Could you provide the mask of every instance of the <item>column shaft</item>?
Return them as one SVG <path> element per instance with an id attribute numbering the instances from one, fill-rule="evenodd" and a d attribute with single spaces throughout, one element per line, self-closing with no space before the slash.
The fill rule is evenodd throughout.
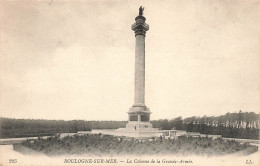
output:
<path id="1" fill-rule="evenodd" d="M 135 100 L 134 100 L 136 105 L 140 104 L 144 105 L 145 101 L 145 36 L 143 35 L 137 35 L 136 37 L 135 56 Z"/>

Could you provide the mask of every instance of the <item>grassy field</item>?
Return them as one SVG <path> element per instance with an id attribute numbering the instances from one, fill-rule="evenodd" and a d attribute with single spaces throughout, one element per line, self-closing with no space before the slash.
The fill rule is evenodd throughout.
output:
<path id="1" fill-rule="evenodd" d="M 24 147 L 43 153 L 49 156 L 53 156 L 67 154 L 90 154 L 99 156 L 104 155 L 148 155 L 167 155 L 171 154 L 182 155 L 190 155 L 194 154 L 196 155 L 217 156 L 235 153 L 240 153 L 244 155 L 248 155 L 257 151 L 259 147 L 251 145 L 248 143 L 240 144 L 239 142 L 232 140 L 225 140 L 220 138 L 216 139 L 206 138 L 202 138 L 182 137 L 176 140 L 161 140 L 159 139 L 154 141 L 146 140 L 140 141 L 133 139 L 126 140 L 121 138 L 105 135 L 96 135 L 86 135 L 80 136 L 78 135 L 61 138 L 59 136 L 55 136 L 44 139 L 39 138 L 36 140 L 27 140 L 18 145 L 14 145 L 14 150 L 24 153 L 23 152 Z"/>

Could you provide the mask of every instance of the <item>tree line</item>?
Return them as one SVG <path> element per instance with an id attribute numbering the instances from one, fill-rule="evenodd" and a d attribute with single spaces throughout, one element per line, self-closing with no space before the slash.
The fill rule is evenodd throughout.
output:
<path id="1" fill-rule="evenodd" d="M 96 121 L 74 120 L 67 121 L 63 120 L 55 120 L 33 119 L 18 119 L 4 118 L 0 118 L 0 138 L 9 138 L 24 137 L 45 136 L 49 136 L 54 135 L 58 133 L 75 133 L 79 131 L 89 131 L 93 129 L 114 129 L 122 127 L 126 127 L 125 126 L 127 122 L 125 121 Z"/>
<path id="2" fill-rule="evenodd" d="M 163 130 L 175 129 L 180 130 L 184 130 L 188 132 L 198 132 L 202 134 L 214 134 L 221 135 L 224 137 L 242 138 L 259 139 L 259 124 L 260 120 L 259 119 L 260 115 L 253 112 L 244 112 L 240 111 L 237 113 L 226 113 L 225 115 L 217 116 L 190 117 L 186 118 L 179 117 L 168 120 L 168 119 L 153 120 L 152 123 L 154 128 L 159 128 Z M 80 131 L 89 131 L 93 129 L 111 129 L 124 128 L 127 122 L 128 121 L 96 121 L 74 120 L 69 121 L 59 120 L 50 120 L 20 119 L 0 118 L 0 138 L 24 137 L 39 136 L 44 136 L 53 135 L 59 133 L 65 133 L 70 132 L 74 133 Z"/>
<path id="3" fill-rule="evenodd" d="M 169 120 L 165 119 L 161 120 L 152 121 L 153 127 L 159 128 L 165 130 L 173 129 L 180 130 L 184 130 L 188 132 L 198 132 L 202 134 L 207 134 L 222 135 L 223 137 L 236 138 L 259 139 L 260 115 L 253 112 L 244 112 L 240 111 L 237 113 L 226 113 L 226 115 L 206 117 L 208 116 L 198 117 L 194 117 L 196 116 L 185 118 L 179 117 Z"/>

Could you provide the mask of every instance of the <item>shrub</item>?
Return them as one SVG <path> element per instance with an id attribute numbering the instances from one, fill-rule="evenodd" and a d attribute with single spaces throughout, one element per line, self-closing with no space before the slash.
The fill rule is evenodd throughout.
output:
<path id="1" fill-rule="evenodd" d="M 150 155 L 159 154 L 157 155 L 166 154 L 180 154 L 187 155 L 191 154 L 212 156 L 210 155 L 223 155 L 237 152 L 241 151 L 245 154 L 250 154 L 256 152 L 258 148 L 248 143 L 240 144 L 239 142 L 231 140 L 225 140 L 221 138 L 215 139 L 207 138 L 203 138 L 181 137 L 176 140 L 164 140 L 149 141 L 147 140 L 141 141 L 134 139 L 127 140 L 121 138 L 108 135 L 103 135 L 98 134 L 94 135 L 87 135 L 79 136 L 81 135 L 68 136 L 61 139 L 58 135 L 45 139 L 39 138 L 35 140 L 27 140 L 21 143 L 24 146 L 40 152 L 50 155 L 75 154 L 92 154 L 99 155 L 106 154 L 110 155 L 127 154 Z"/>

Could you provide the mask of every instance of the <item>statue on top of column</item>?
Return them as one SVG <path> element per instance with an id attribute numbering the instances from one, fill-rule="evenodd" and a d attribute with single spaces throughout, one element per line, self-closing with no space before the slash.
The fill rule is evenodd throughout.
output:
<path id="1" fill-rule="evenodd" d="M 140 6 L 139 11 L 139 15 L 142 16 L 143 15 L 144 7 Z"/>

